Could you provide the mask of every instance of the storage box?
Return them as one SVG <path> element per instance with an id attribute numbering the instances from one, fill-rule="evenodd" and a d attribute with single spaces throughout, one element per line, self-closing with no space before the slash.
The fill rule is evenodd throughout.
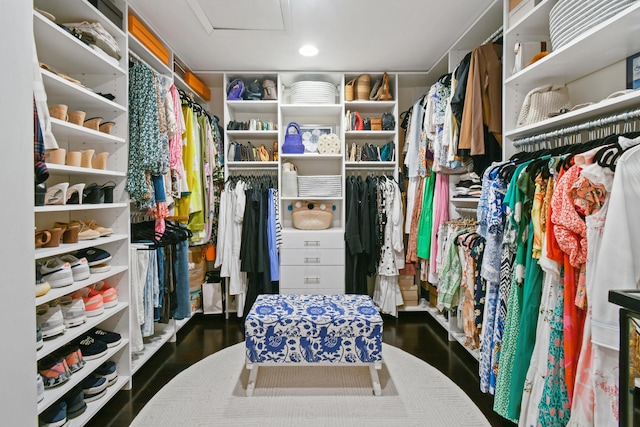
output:
<path id="1" fill-rule="evenodd" d="M 401 289 L 408 287 L 411 287 L 415 285 L 415 276 L 411 275 L 400 275 L 398 281 L 399 285 Z"/>
<path id="2" fill-rule="evenodd" d="M 190 286 L 191 290 L 201 289 L 201 285 L 205 282 L 206 272 L 206 261 L 203 254 L 203 250 L 202 246 L 193 246 L 189 248 L 188 260 L 189 278 Z"/>
<path id="3" fill-rule="evenodd" d="M 207 86 L 190 71 L 186 71 L 184 78 L 185 82 L 202 98 L 206 101 L 209 101 L 211 97 L 210 90 Z"/>
<path id="4" fill-rule="evenodd" d="M 418 305 L 419 297 L 418 289 L 418 285 L 410 285 L 412 286 L 400 287 L 401 291 L 404 302 L 404 305 Z"/>
<path id="5" fill-rule="evenodd" d="M 223 308 L 222 287 L 220 282 L 215 283 L 206 283 L 202 284 L 202 306 L 204 314 L 219 314 L 223 313 Z"/>
<path id="6" fill-rule="evenodd" d="M 128 17 L 128 31 L 162 62 L 167 65 L 169 65 L 169 51 L 158 39 L 151 31 L 146 28 L 143 24 L 136 16 L 129 14 Z"/>
<path id="7" fill-rule="evenodd" d="M 429 302 L 432 307 L 436 307 L 437 304 L 438 292 L 436 287 L 430 284 L 429 285 Z"/>

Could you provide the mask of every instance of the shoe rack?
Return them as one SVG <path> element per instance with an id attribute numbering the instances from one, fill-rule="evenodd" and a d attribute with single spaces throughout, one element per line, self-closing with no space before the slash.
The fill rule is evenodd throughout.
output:
<path id="1" fill-rule="evenodd" d="M 41 70 L 49 107 L 60 105 L 66 106 L 66 113 L 52 119 L 52 131 L 62 152 L 48 153 L 47 166 L 50 175 L 46 183 L 47 190 L 57 184 L 85 184 L 86 188 L 93 188 L 93 192 L 86 192 L 83 204 L 46 204 L 33 207 L 36 230 L 49 230 L 57 223 L 68 223 L 73 220 L 86 221 L 93 220 L 101 226 L 113 229 L 113 235 L 87 240 L 79 240 L 75 243 L 60 243 L 57 247 L 35 248 L 35 262 L 41 261 L 85 248 L 96 247 L 111 253 L 110 270 L 91 275 L 89 279 L 51 290 L 36 299 L 34 307 L 44 304 L 52 304 L 59 298 L 80 290 L 101 280 L 117 289 L 119 303 L 98 316 L 88 318 L 82 325 L 67 329 L 64 333 L 46 340 L 36 356 L 38 361 L 95 327 L 119 333 L 122 339 L 120 344 L 109 349 L 106 355 L 87 362 L 86 366 L 73 374 L 65 383 L 45 390 L 44 398 L 37 406 L 37 414 L 41 413 L 61 399 L 65 394 L 107 360 L 117 362 L 118 382 L 109 388 L 105 396 L 89 403 L 86 412 L 70 421 L 70 426 L 83 425 L 119 390 L 131 386 L 131 354 L 129 344 L 129 201 L 124 190 L 128 160 L 128 116 L 127 37 L 124 31 L 113 23 L 87 1 L 36 0 L 33 5 L 54 15 L 56 22 L 33 10 L 33 29 L 39 61 L 48 67 Z M 58 23 L 81 22 L 77 19 L 100 22 L 119 44 L 121 57 L 117 62 L 107 59 L 60 27 Z M 103 189 L 113 187 L 113 199 L 110 203 Z M 85 117 L 78 122 L 77 115 Z M 93 118 L 101 119 L 85 122 Z"/>

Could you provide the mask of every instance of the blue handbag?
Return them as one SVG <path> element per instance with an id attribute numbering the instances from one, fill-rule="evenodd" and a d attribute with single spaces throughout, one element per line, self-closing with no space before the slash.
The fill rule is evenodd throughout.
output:
<path id="1" fill-rule="evenodd" d="M 242 96 L 245 89 L 243 81 L 239 79 L 236 79 L 229 83 L 227 90 L 227 100 L 243 100 Z"/>
<path id="2" fill-rule="evenodd" d="M 304 154 L 304 146 L 302 142 L 302 136 L 299 124 L 295 122 L 290 122 L 287 127 L 285 133 L 284 142 L 282 148 L 282 153 L 287 154 Z M 290 133 L 290 129 L 293 127 L 296 133 Z"/>

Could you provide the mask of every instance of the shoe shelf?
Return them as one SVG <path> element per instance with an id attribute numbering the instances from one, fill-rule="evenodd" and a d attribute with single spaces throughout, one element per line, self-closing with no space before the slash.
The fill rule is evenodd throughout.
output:
<path id="1" fill-rule="evenodd" d="M 227 130 L 227 135 L 230 137 L 241 138 L 245 138 L 278 139 L 278 130 L 249 131 L 251 130 Z"/>
<path id="2" fill-rule="evenodd" d="M 126 143 L 125 139 L 120 137 L 80 126 L 64 121 L 55 118 L 51 118 L 52 131 L 56 137 L 56 139 L 66 141 L 70 143 L 84 143 L 89 142 L 92 144 L 101 144 L 105 145 L 122 144 Z"/>
<path id="3" fill-rule="evenodd" d="M 226 163 L 229 169 L 277 169 L 278 165 L 278 161 L 265 161 L 267 162 L 259 161 L 227 161 Z"/>
<path id="4" fill-rule="evenodd" d="M 120 65 L 116 65 L 103 58 L 92 49 L 34 10 L 34 22 L 33 28 L 37 46 L 38 60 L 72 77 L 76 75 L 91 75 L 95 84 L 112 82 L 116 76 L 126 76 L 126 72 Z M 55 65 L 64 62 L 64 68 Z"/>
<path id="5" fill-rule="evenodd" d="M 111 177 L 124 177 L 127 175 L 126 172 L 99 169 L 87 168 L 63 165 L 51 163 L 47 163 L 47 167 L 50 174 L 77 175 L 75 176 L 81 175 L 83 176 L 88 175 L 96 177 L 98 176 Z"/>
<path id="6" fill-rule="evenodd" d="M 130 238 L 128 234 L 113 234 L 112 236 L 106 237 L 100 237 L 96 239 L 86 240 L 78 241 L 80 242 L 70 244 L 60 243 L 60 246 L 51 248 L 37 248 L 35 251 L 35 260 L 42 259 L 71 252 L 82 249 L 106 244 L 114 242 L 126 241 Z"/>
<path id="7" fill-rule="evenodd" d="M 110 203 L 90 204 L 76 204 L 58 205 L 54 205 L 38 206 L 34 208 L 34 213 L 53 212 L 79 211 L 92 210 L 115 209 L 125 208 L 129 205 L 126 203 Z"/>
<path id="8" fill-rule="evenodd" d="M 58 288 L 53 288 L 44 295 L 35 298 L 35 307 L 44 304 L 88 286 L 100 281 L 105 280 L 124 272 L 128 270 L 128 266 L 112 266 L 110 271 L 103 273 L 91 274 L 89 279 L 75 282 L 71 285 Z"/>
<path id="9" fill-rule="evenodd" d="M 106 394 L 102 397 L 94 401 L 86 403 L 87 407 L 84 413 L 79 416 L 68 421 L 68 425 L 64 425 L 67 427 L 84 426 L 100 409 L 104 407 L 107 402 L 119 391 L 127 385 L 130 377 L 119 375 L 114 385 L 107 387 Z"/>
<path id="10" fill-rule="evenodd" d="M 62 104 L 73 106 L 73 110 L 81 110 L 87 112 L 87 119 L 96 115 L 104 115 L 105 120 L 109 119 L 109 115 L 120 114 L 128 111 L 126 107 L 97 94 L 93 91 L 85 87 L 80 86 L 65 79 L 47 70 L 43 69 L 41 71 L 49 105 Z"/>
<path id="11" fill-rule="evenodd" d="M 229 100 L 225 103 L 230 110 L 235 113 L 271 113 L 276 114 L 277 112 L 278 101 L 274 100 L 258 100 L 254 101 L 248 100 Z"/>
<path id="12" fill-rule="evenodd" d="M 43 340 L 43 347 L 36 351 L 37 361 L 57 350 L 100 324 L 110 318 L 127 308 L 129 304 L 125 302 L 119 302 L 116 306 L 109 308 L 105 308 L 103 313 L 99 315 L 87 318 L 86 322 L 79 326 L 71 328 L 67 328 L 65 332 L 61 334 L 51 338 Z M 125 340 L 124 337 L 124 333 L 123 335 L 121 344 L 117 347 L 120 347 Z"/>
<path id="13" fill-rule="evenodd" d="M 88 360 L 82 368 L 71 375 L 67 381 L 57 386 L 45 390 L 43 400 L 37 404 L 38 414 L 40 414 L 70 391 L 75 385 L 79 384 L 99 367 L 103 363 L 108 360 L 114 355 L 126 347 L 129 341 L 123 337 L 121 343 L 115 347 L 109 348 L 104 356 L 93 360 Z M 94 402 L 106 402 L 109 400 L 106 395 Z M 119 377 L 119 381 L 113 386 L 106 389 L 115 387 L 119 384 L 123 385 L 127 383 L 121 383 Z M 127 379 L 123 377 L 122 380 Z"/>
<path id="14" fill-rule="evenodd" d="M 427 303 L 425 306 L 425 310 L 418 310 L 428 312 L 445 330 L 447 333 L 449 341 L 455 341 L 459 342 L 461 346 L 470 353 L 472 357 L 479 361 L 480 357 L 479 349 L 472 349 L 464 345 L 465 341 L 465 335 L 450 323 L 450 319 L 448 319 L 434 307 Z M 413 310 L 404 310 L 408 312 Z"/>

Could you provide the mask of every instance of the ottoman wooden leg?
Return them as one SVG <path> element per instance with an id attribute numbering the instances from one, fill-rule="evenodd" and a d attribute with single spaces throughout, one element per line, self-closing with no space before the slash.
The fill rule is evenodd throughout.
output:
<path id="1" fill-rule="evenodd" d="M 381 369 L 382 365 L 381 366 L 381 362 L 377 362 L 369 365 L 369 368 L 372 381 L 374 395 L 379 396 L 382 394 L 381 391 L 381 387 L 379 378 L 378 373 L 377 371 Z"/>
<path id="2" fill-rule="evenodd" d="M 248 382 L 246 391 L 246 395 L 247 397 L 251 397 L 255 388 L 255 387 L 257 376 L 259 366 L 256 364 L 248 364 L 247 363 L 246 368 L 250 370 L 250 374 Z"/>

